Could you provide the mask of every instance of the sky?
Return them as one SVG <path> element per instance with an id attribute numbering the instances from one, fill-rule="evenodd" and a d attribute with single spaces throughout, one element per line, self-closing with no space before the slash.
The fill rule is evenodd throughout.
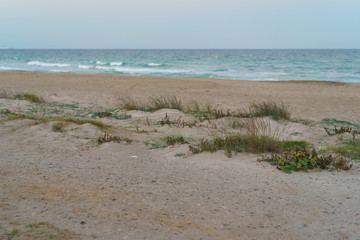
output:
<path id="1" fill-rule="evenodd" d="M 242 49 L 273 48 L 277 49 L 292 48 L 360 48 L 360 0 L 178 0 L 45 0 L 0 0 L 0 47 L 25 48 L 76 48 L 159 49 L 185 48 L 230 49 L 235 48 Z"/>

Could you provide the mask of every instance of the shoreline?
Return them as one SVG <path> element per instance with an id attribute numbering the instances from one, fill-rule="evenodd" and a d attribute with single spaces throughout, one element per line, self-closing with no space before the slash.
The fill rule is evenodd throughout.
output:
<path id="1" fill-rule="evenodd" d="M 292 79 L 286 80 L 257 80 L 239 79 L 223 78 L 201 77 L 187 77 L 171 76 L 139 75 L 114 74 L 112 73 L 88 73 L 66 72 L 53 72 L 39 71 L 17 70 L 1 70 L 0 73 L 2 72 L 27 73 L 33 73 L 56 74 L 61 74 L 88 75 L 109 76 L 134 77 L 140 77 L 149 78 L 147 77 L 156 78 L 177 78 L 182 79 L 180 78 L 197 79 L 206 79 L 230 81 L 239 81 L 262 82 L 270 82 L 274 83 L 279 82 L 284 83 L 288 82 L 297 83 L 318 83 L 337 84 L 341 85 L 350 84 L 360 85 L 360 82 L 342 82 L 338 81 L 322 80 L 296 80 Z"/>

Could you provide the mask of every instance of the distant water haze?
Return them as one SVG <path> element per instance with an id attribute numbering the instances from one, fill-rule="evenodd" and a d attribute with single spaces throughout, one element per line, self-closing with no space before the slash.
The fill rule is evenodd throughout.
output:
<path id="1" fill-rule="evenodd" d="M 147 76 L 201 77 L 241 80 L 307 80 L 349 82 L 360 83 L 360 50 L 238 50 L 136 50 L 43 50 L 9 49 L 0 51 L 0 71 L 13 70 L 52 72 L 86 73 L 91 74 L 113 74 Z"/>

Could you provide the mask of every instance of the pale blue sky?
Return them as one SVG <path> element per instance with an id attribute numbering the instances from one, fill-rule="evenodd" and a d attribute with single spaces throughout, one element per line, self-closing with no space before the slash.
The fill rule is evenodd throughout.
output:
<path id="1" fill-rule="evenodd" d="M 0 0 L 0 47 L 27 48 L 360 48 L 360 0 L 216 0 L 81 0 Z"/>

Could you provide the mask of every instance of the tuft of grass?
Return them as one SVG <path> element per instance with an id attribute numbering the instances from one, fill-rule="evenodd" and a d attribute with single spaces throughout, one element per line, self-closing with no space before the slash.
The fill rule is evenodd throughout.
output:
<path id="1" fill-rule="evenodd" d="M 288 125 L 281 125 L 266 118 L 250 118 L 246 119 L 237 119 L 229 122 L 233 128 L 235 124 L 240 130 L 240 132 L 227 132 L 226 128 L 224 137 L 217 136 L 209 140 L 202 139 L 198 144 L 189 146 L 190 151 L 194 153 L 199 153 L 205 151 L 214 152 L 220 150 L 224 150 L 229 153 L 232 151 L 239 152 L 243 151 L 255 153 L 274 152 L 278 153 L 283 151 L 284 143 L 280 140 L 286 133 L 288 129 Z"/>
<path id="2" fill-rule="evenodd" d="M 314 149 L 310 151 L 303 149 L 296 148 L 295 150 L 288 151 L 280 155 L 273 154 L 269 157 L 264 157 L 257 161 L 265 161 L 277 166 L 278 169 L 286 173 L 291 173 L 291 171 L 301 171 L 299 170 L 307 171 L 314 168 L 331 170 L 349 170 L 352 168 L 352 164 L 350 160 L 344 158 L 331 155 L 319 155 Z"/>
<path id="3" fill-rule="evenodd" d="M 360 139 L 347 139 L 341 144 L 343 145 L 332 147 L 330 150 L 335 153 L 339 154 L 342 156 L 354 159 L 360 159 Z"/>
<path id="4" fill-rule="evenodd" d="M 255 153 L 274 152 L 280 152 L 282 149 L 281 141 L 272 138 L 268 136 L 244 135 L 238 134 L 233 135 L 229 135 L 225 137 L 217 137 L 210 140 L 201 139 L 201 141 L 196 145 L 190 145 L 189 150 L 193 153 L 198 153 L 206 151 L 211 152 L 215 152 L 219 150 L 223 150 L 227 152 L 235 151 L 236 152 L 242 152 L 242 151 Z"/>
<path id="5" fill-rule="evenodd" d="M 62 132 L 64 131 L 63 128 L 64 125 L 63 122 L 57 122 L 52 125 L 52 130 L 56 132 Z"/>
<path id="6" fill-rule="evenodd" d="M 127 110 L 137 110 L 149 112 L 153 112 L 158 110 L 167 108 L 168 109 L 176 109 L 182 111 L 183 111 L 183 106 L 181 100 L 179 99 L 175 96 L 156 96 L 154 97 L 149 97 L 147 101 L 147 103 L 144 103 L 138 100 L 138 101 L 130 97 L 122 98 L 121 97 L 121 102 L 119 106 L 119 108 Z"/>
<path id="7" fill-rule="evenodd" d="M 282 141 L 282 148 L 286 150 L 293 150 L 297 148 L 302 149 L 308 149 L 309 147 L 309 143 L 305 141 Z"/>
<path id="8" fill-rule="evenodd" d="M 278 104 L 275 102 L 262 102 L 260 103 L 254 103 L 250 105 L 249 113 L 250 112 L 252 117 L 262 117 L 271 116 L 273 119 L 278 120 L 283 119 L 287 120 L 290 120 L 290 113 L 287 107 L 284 103 L 285 102 L 280 102 L 282 103 Z"/>
<path id="9" fill-rule="evenodd" d="M 159 96 L 157 97 L 151 97 L 149 98 L 149 102 L 150 108 L 158 110 L 167 108 L 168 109 L 176 109 L 182 111 L 183 111 L 182 101 L 175 96 Z"/>
<path id="10" fill-rule="evenodd" d="M 183 136 L 177 136 L 173 135 L 175 136 L 168 136 L 164 139 L 167 145 L 175 145 L 177 143 L 183 144 L 188 143 Z"/>
<path id="11" fill-rule="evenodd" d="M 44 103 L 45 101 L 42 97 L 31 93 L 23 92 L 25 93 L 17 93 L 14 97 L 15 99 L 24 100 L 25 100 L 36 103 Z"/>

